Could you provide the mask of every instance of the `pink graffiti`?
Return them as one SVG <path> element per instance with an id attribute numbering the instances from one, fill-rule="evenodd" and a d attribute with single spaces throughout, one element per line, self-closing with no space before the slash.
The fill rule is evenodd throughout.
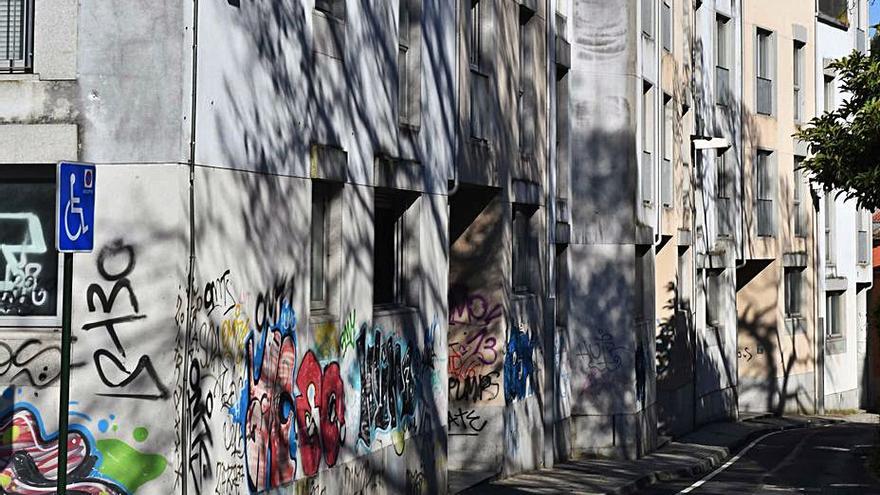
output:
<path id="1" fill-rule="evenodd" d="M 41 424 L 37 414 L 29 408 L 17 408 L 13 413 L 0 420 L 0 462 L 3 468 L 0 472 L 0 479 L 4 480 L 0 493 L 14 495 L 39 495 L 56 493 L 56 486 L 58 461 L 58 439 L 47 440 L 41 432 Z M 87 495 L 123 495 L 126 491 L 111 483 L 96 477 L 93 469 L 97 460 L 90 452 L 90 445 L 85 435 L 81 431 L 73 430 L 67 435 L 68 457 L 68 481 L 66 487 L 66 492 Z"/>
<path id="2" fill-rule="evenodd" d="M 303 472 L 309 476 L 317 473 L 321 462 L 322 452 L 327 465 L 332 467 L 336 462 L 340 448 L 344 439 L 345 426 L 344 413 L 344 390 L 339 365 L 334 362 L 327 365 L 322 372 L 320 365 L 312 351 L 307 351 L 297 375 L 297 386 L 299 394 L 296 399 L 297 427 L 299 434 Z"/>

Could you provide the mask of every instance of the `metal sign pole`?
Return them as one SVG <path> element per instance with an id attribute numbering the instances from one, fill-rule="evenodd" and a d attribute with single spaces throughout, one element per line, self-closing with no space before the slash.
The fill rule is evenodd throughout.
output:
<path id="1" fill-rule="evenodd" d="M 71 334 L 71 313 L 73 266 L 73 253 L 65 252 L 63 256 L 62 336 L 60 384 L 58 454 L 57 481 L 57 494 L 66 493 L 68 457 L 68 431 L 70 372 Z"/>

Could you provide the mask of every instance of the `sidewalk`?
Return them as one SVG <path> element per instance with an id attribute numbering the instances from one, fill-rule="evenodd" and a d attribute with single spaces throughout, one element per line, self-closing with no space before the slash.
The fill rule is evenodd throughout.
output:
<path id="1" fill-rule="evenodd" d="M 777 430 L 806 427 L 817 424 L 827 424 L 840 419 L 805 417 L 800 416 L 774 417 L 757 416 L 738 422 L 708 424 L 694 432 L 664 446 L 653 453 L 635 461 L 596 459 L 587 459 L 562 463 L 553 468 L 525 473 L 499 481 L 489 481 L 460 492 L 466 494 L 540 494 L 563 493 L 592 494 L 624 494 L 633 493 L 660 480 L 694 476 L 710 472 L 731 455 L 762 434 Z"/>

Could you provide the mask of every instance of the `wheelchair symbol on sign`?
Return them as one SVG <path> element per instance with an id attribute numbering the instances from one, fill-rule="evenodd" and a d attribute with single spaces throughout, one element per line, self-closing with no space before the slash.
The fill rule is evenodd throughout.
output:
<path id="1" fill-rule="evenodd" d="M 76 241 L 81 236 L 88 232 L 88 226 L 85 222 L 85 218 L 82 209 L 79 205 L 81 198 L 75 196 L 75 190 L 74 186 L 76 182 L 76 174 L 69 174 L 70 196 L 65 208 L 64 215 L 64 226 L 66 234 L 71 241 Z M 75 231 L 71 231 L 70 224 L 71 215 L 79 217 L 78 223 L 74 224 L 77 227 Z"/>

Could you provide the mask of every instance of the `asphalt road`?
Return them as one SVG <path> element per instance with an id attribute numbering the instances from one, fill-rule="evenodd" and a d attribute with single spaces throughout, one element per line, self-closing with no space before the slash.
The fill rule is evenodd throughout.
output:
<path id="1" fill-rule="evenodd" d="M 878 425 L 848 423 L 830 426 L 790 430 L 770 436 L 759 442 L 728 468 L 688 493 L 696 495 L 723 494 L 769 494 L 774 495 L 797 494 L 848 495 L 880 495 L 880 482 L 869 474 L 866 463 L 875 444 L 880 443 Z M 639 492 L 650 495 L 673 495 L 693 485 L 700 477 L 689 480 L 661 483 Z"/>

